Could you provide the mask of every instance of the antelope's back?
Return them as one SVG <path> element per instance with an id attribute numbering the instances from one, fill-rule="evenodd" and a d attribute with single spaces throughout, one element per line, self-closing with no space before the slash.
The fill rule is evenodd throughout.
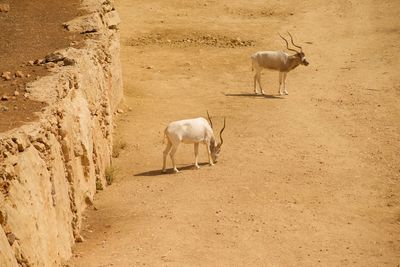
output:
<path id="1" fill-rule="evenodd" d="M 253 65 L 255 63 L 259 66 L 266 69 L 279 70 L 280 70 L 282 65 L 286 64 L 287 60 L 288 54 L 282 51 L 259 51 L 252 55 L 251 57 L 253 61 Z"/>
<path id="2" fill-rule="evenodd" d="M 206 140 L 212 132 L 211 128 L 208 121 L 204 118 L 200 117 L 201 118 L 188 119 L 171 122 L 166 129 L 166 133 L 170 139 L 171 139 L 185 143 L 191 143 L 202 142 Z"/>

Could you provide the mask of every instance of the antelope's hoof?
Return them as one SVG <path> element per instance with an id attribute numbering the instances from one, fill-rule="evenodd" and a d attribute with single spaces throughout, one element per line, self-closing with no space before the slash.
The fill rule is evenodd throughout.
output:
<path id="1" fill-rule="evenodd" d="M 265 92 L 263 91 L 260 93 L 263 95 L 265 95 Z"/>
<path id="2" fill-rule="evenodd" d="M 162 173 L 166 173 L 168 171 L 166 169 L 162 169 Z"/>
<path id="3" fill-rule="evenodd" d="M 173 173 L 177 173 L 181 172 L 177 169 L 172 170 L 175 172 Z"/>
<path id="4" fill-rule="evenodd" d="M 200 166 L 198 165 L 194 165 L 195 170 L 196 169 L 200 169 Z"/>
<path id="5" fill-rule="evenodd" d="M 288 95 L 288 92 L 286 91 L 283 92 L 285 93 L 283 94 Z"/>

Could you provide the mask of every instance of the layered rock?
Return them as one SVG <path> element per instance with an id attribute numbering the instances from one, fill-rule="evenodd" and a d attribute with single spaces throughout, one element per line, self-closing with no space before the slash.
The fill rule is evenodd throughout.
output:
<path id="1" fill-rule="evenodd" d="M 106 186 L 105 171 L 110 164 L 112 149 L 113 114 L 122 97 L 122 81 L 119 56 L 118 14 L 114 10 L 112 2 L 105 0 L 86 0 L 84 3 L 89 14 L 64 24 L 68 30 L 89 34 L 93 37 L 86 39 L 84 47 L 80 49 L 70 47 L 56 52 L 56 57 L 45 58 L 64 62 L 52 68 L 52 74 L 42 78 L 28 85 L 27 90 L 31 99 L 42 101 L 48 104 L 39 115 L 38 120 L 0 135 L 0 266 L 59 266 L 72 255 L 71 248 L 76 240 L 81 241 L 80 231 L 83 211 L 87 205 L 91 203 L 97 187 Z"/>

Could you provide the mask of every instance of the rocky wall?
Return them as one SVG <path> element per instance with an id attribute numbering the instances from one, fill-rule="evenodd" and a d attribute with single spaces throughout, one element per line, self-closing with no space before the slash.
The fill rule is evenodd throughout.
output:
<path id="1" fill-rule="evenodd" d="M 29 84 L 26 89 L 31 99 L 43 101 L 48 104 L 39 115 L 39 119 L 16 129 L 0 134 L 0 266 L 60 266 L 71 257 L 73 243 L 81 240 L 80 231 L 83 211 L 92 202 L 96 189 L 106 186 L 105 173 L 110 164 L 112 149 L 113 115 L 122 97 L 122 81 L 119 54 L 118 16 L 110 0 L 85 0 L 83 5 L 88 14 L 64 24 L 66 30 L 77 31 L 86 36 L 83 48 L 78 49 L 71 47 L 55 52 L 41 60 L 41 64 L 53 64 L 50 75 Z"/>

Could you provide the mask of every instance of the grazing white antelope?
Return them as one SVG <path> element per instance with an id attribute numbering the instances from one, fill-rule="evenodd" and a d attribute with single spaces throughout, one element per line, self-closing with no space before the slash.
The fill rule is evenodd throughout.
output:
<path id="1" fill-rule="evenodd" d="M 286 43 L 287 49 L 296 53 L 291 55 L 282 51 L 261 51 L 257 52 L 251 56 L 252 62 L 252 69 L 256 71 L 254 78 L 254 91 L 257 95 L 256 85 L 258 81 L 258 83 L 262 94 L 265 94 L 262 88 L 260 80 L 261 74 L 262 69 L 274 70 L 279 71 L 279 94 L 281 95 L 286 94 L 287 96 L 288 93 L 286 89 L 286 77 L 288 72 L 296 68 L 299 64 L 307 66 L 309 63 L 306 59 L 301 46 L 295 45 L 293 41 L 292 35 L 288 32 L 291 39 L 291 43 L 296 47 L 300 49 L 300 51 L 293 49 L 289 48 L 288 42 L 283 36 L 279 35 Z M 283 93 L 281 88 L 283 82 Z"/>
<path id="2" fill-rule="evenodd" d="M 195 167 L 199 169 L 198 160 L 198 149 L 200 142 L 206 145 L 207 149 L 209 164 L 212 165 L 217 162 L 223 141 L 222 134 L 225 128 L 225 117 L 223 127 L 220 132 L 220 136 L 221 142 L 217 144 L 213 131 L 213 125 L 210 117 L 207 111 L 209 122 L 204 118 L 200 117 L 200 118 L 181 120 L 172 122 L 166 127 L 164 134 L 168 141 L 167 145 L 163 153 L 163 167 L 162 171 L 166 173 L 166 158 L 168 153 L 170 153 L 174 172 L 179 172 L 175 163 L 175 154 L 180 143 L 190 144 L 194 144 L 195 163 Z"/>

